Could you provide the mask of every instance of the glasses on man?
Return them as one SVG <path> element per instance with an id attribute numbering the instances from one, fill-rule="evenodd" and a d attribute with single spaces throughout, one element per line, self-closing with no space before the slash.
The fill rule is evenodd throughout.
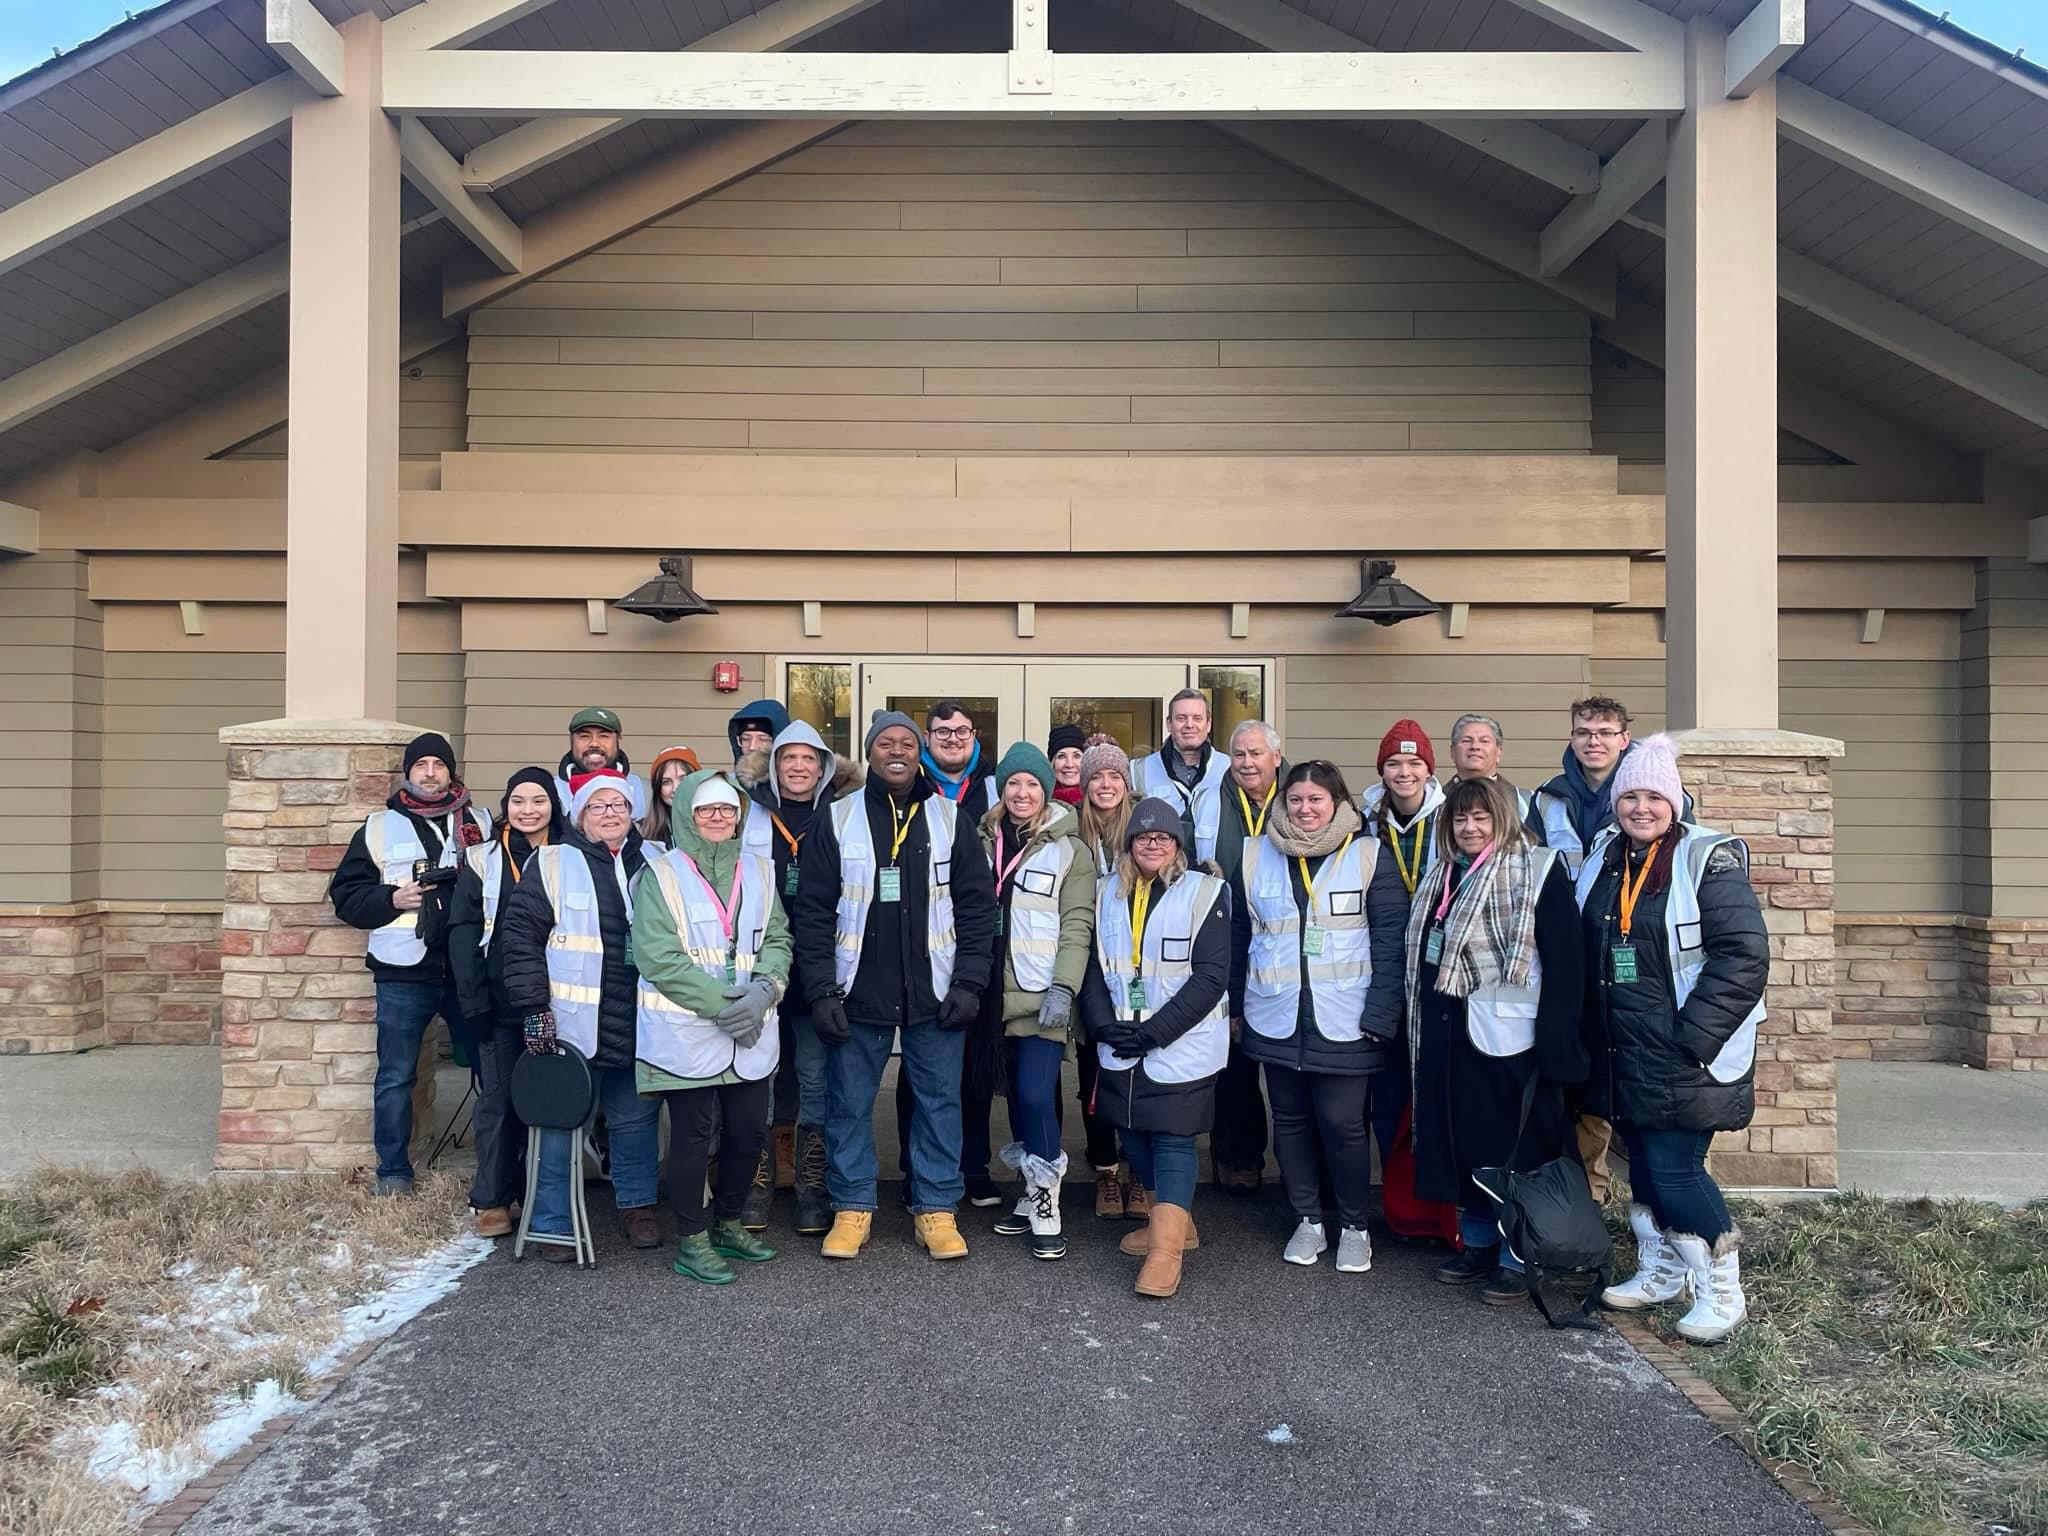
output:
<path id="1" fill-rule="evenodd" d="M 971 724 L 956 727 L 936 726 L 930 728 L 928 735 L 934 740 L 964 741 L 972 738 L 975 734 L 975 727 Z"/>
<path id="2" fill-rule="evenodd" d="M 1572 730 L 1571 739 L 1581 741 L 1610 741 L 1617 740 L 1627 733 L 1624 729 L 1612 728 L 1591 728 L 1577 727 Z"/>
<path id="3" fill-rule="evenodd" d="M 739 813 L 738 807 L 722 804 L 714 804 L 694 808 L 693 815 L 712 820 L 728 820 L 735 819 Z"/>

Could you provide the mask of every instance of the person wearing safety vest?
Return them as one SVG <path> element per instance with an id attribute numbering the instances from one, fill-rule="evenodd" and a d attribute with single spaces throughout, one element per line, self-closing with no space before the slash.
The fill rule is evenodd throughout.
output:
<path id="1" fill-rule="evenodd" d="M 1452 728 L 1452 752 L 1455 774 L 1451 784 L 1469 780 L 1496 780 L 1506 785 L 1516 804 L 1518 817 L 1526 822 L 1530 816 L 1531 796 L 1508 781 L 1500 778 L 1499 770 L 1504 748 L 1504 732 L 1498 720 L 1475 712 L 1458 716 Z"/>
<path id="2" fill-rule="evenodd" d="M 589 1062 L 596 1100 L 609 1128 L 610 1170 L 622 1228 L 634 1248 L 653 1248 L 662 1240 L 655 1214 L 659 1101 L 641 1098 L 633 1072 L 638 1031 L 638 978 L 632 958 L 632 883 L 645 869 L 644 843 L 632 819 L 631 787 L 616 769 L 575 775 L 563 840 L 535 849 L 499 914 L 495 944 L 503 945 L 506 1000 L 520 1017 L 527 1050 L 545 1053 L 571 1047 Z M 566 1238 L 570 1230 L 571 1132 L 544 1129 L 530 1230 Z M 541 1246 L 543 1260 L 568 1263 L 575 1255 L 568 1244 Z"/>
<path id="3" fill-rule="evenodd" d="M 1210 740 L 1211 714 L 1207 696 L 1195 688 L 1181 690 L 1167 703 L 1168 744 L 1137 763 L 1133 791 L 1139 797 L 1159 797 L 1176 807 L 1187 829 L 1191 856 L 1202 863 L 1216 859 L 1223 796 L 1229 764 L 1227 755 L 1215 752 Z"/>
<path id="4" fill-rule="evenodd" d="M 1101 734 L 1085 743 L 1080 772 L 1079 838 L 1095 864 L 1099 883 L 1111 873 L 1125 846 L 1125 833 L 1136 802 L 1132 797 L 1132 768 L 1127 754 L 1113 738 Z M 1094 1215 L 1101 1220 L 1149 1220 L 1151 1194 L 1122 1166 L 1117 1132 L 1100 1108 L 1097 1093 L 1098 1056 L 1091 1046 L 1078 1051 L 1077 1089 L 1086 1128 L 1088 1158 L 1096 1180 Z"/>
<path id="5" fill-rule="evenodd" d="M 1482 1299 L 1493 1306 L 1517 1305 L 1529 1297 L 1521 1260 L 1501 1239 L 1494 1203 L 1472 1178 L 1475 1169 L 1497 1167 L 1528 1171 L 1565 1154 L 1572 1137 L 1566 1090 L 1587 1075 L 1580 1028 L 1584 965 L 1573 885 L 1560 859 L 1531 840 L 1508 784 L 1480 776 L 1453 784 L 1439 814 L 1437 859 L 1417 888 L 1406 933 L 1407 1018 L 1414 1078 L 1414 1149 L 1418 1197 L 1458 1207 L 1463 1250 L 1436 1270 L 1442 1284 L 1482 1284 Z"/>
<path id="6" fill-rule="evenodd" d="M 1052 798 L 1056 780 L 1051 762 L 1033 743 L 1019 741 L 1005 752 L 996 770 L 1001 802 L 986 814 L 977 830 L 994 879 L 997 909 L 992 985 L 985 990 L 970 1052 L 986 1041 L 1001 1058 L 1014 1140 L 1000 1150 L 1000 1161 L 1023 1176 L 1024 1193 L 994 1228 L 1003 1235 L 1029 1235 L 1034 1258 L 1057 1261 L 1068 1251 L 1061 1224 L 1060 1195 L 1069 1160 L 1062 1148 L 1060 1109 L 1061 1072 L 1074 1019 L 1073 1003 L 1086 977 L 1092 945 L 1096 877 L 1093 862 L 1080 842 L 1074 813 Z"/>
<path id="7" fill-rule="evenodd" d="M 791 1165 L 796 1207 L 794 1225 L 799 1234 L 821 1234 L 831 1227 L 832 1209 L 825 1183 L 826 1051 L 812 1023 L 800 973 L 792 969 L 778 1019 L 783 1056 L 775 1080 L 773 1115 L 774 1143 L 758 1159 L 742 1220 L 751 1231 L 765 1228 L 777 1178 L 774 1161 Z M 741 786 L 753 798 L 741 832 L 748 852 L 772 858 L 777 888 L 786 909 L 800 875 L 798 857 L 803 841 L 822 817 L 823 808 L 858 784 L 859 776 L 852 764 L 832 752 L 811 725 L 794 720 L 768 746 L 744 755 L 734 772 Z M 786 1154 L 781 1144 L 786 1131 L 791 1141 Z"/>
<path id="8" fill-rule="evenodd" d="M 560 840 L 566 825 L 554 794 L 553 776 L 536 766 L 518 769 L 508 780 L 494 833 L 490 840 L 466 849 L 451 901 L 449 924 L 450 961 L 462 1007 L 477 1033 L 477 1098 L 473 1116 L 477 1170 L 469 1193 L 479 1237 L 509 1236 L 514 1227 L 509 1207 L 521 1192 L 525 1129 L 511 1108 L 510 1073 L 524 1045 L 520 1018 L 505 997 L 503 948 L 492 943 L 505 899 L 521 880 L 525 862 L 534 849 Z"/>
<path id="9" fill-rule="evenodd" d="M 916 1240 L 935 1259 L 959 1259 L 968 1253 L 954 1211 L 962 1196 L 960 1099 L 964 1038 L 988 981 L 996 918 L 993 888 L 978 836 L 919 769 L 921 745 L 914 721 L 899 711 L 875 711 L 864 744 L 869 775 L 861 792 L 836 800 L 803 841 L 792 915 L 796 951 L 815 1027 L 828 1048 L 827 1181 L 836 1216 L 821 1251 L 829 1259 L 854 1259 L 870 1235 L 878 1191 L 872 1108 L 899 1030 L 903 1072 L 912 1079 L 916 1097 L 907 1174 Z"/>
<path id="10" fill-rule="evenodd" d="M 730 775 L 708 770 L 687 775 L 678 789 L 670 850 L 654 858 L 634 886 L 633 952 L 639 976 L 636 1081 L 640 1094 L 666 1100 L 671 1121 L 666 1183 L 679 1238 L 674 1272 L 710 1285 L 730 1284 L 737 1278 L 730 1260 L 759 1264 L 777 1255 L 741 1220 L 756 1162 L 767 1136 L 769 1104 L 781 1051 L 775 1008 L 784 995 L 790 966 L 790 943 L 771 856 L 747 849 L 742 822 L 767 813 L 746 804 Z M 715 1201 L 708 1230 L 704 1185 L 715 1152 L 717 1164 Z"/>
<path id="11" fill-rule="evenodd" d="M 1230 769 L 1221 798 L 1215 860 L 1231 888 L 1234 915 L 1242 916 L 1244 896 L 1239 874 L 1246 849 L 1263 837 L 1280 796 L 1280 785 L 1288 770 L 1277 730 L 1265 721 L 1244 721 L 1233 731 L 1230 743 Z M 1231 1058 L 1219 1086 L 1215 1123 L 1211 1136 L 1212 1167 L 1217 1186 L 1233 1194 L 1253 1194 L 1261 1187 L 1267 1152 L 1267 1106 L 1260 1084 L 1260 1064 L 1245 1051 L 1243 1019 L 1233 995 Z"/>
<path id="12" fill-rule="evenodd" d="M 1228 885 L 1211 870 L 1190 867 L 1188 834 L 1177 806 L 1153 797 L 1135 807 L 1115 869 L 1098 887 L 1094 959 L 1080 999 L 1084 1030 L 1099 1063 L 1097 1098 L 1102 1112 L 1118 1128 L 1136 1180 L 1154 1194 L 1146 1226 L 1128 1232 L 1119 1251 L 1144 1258 L 1133 1287 L 1140 1296 L 1170 1298 L 1179 1288 L 1184 1253 L 1200 1245 L 1191 1210 L 1199 1171 L 1196 1140 L 1213 1122 L 1216 1084 L 1229 1055 L 1230 898 Z"/>
<path id="13" fill-rule="evenodd" d="M 1281 1175 L 1298 1222 L 1281 1255 L 1289 1263 L 1312 1267 L 1327 1248 L 1322 1190 L 1326 1178 L 1340 1218 L 1335 1267 L 1342 1273 L 1369 1271 L 1372 1256 L 1367 1227 L 1372 1180 L 1368 1117 L 1372 1082 L 1398 1052 L 1401 1029 L 1403 945 L 1409 902 L 1392 862 L 1362 828 L 1340 770 L 1314 759 L 1291 768 L 1260 838 L 1246 846 L 1240 873 L 1241 902 L 1233 908 L 1233 1013 L 1245 1020 L 1242 1050 L 1265 1069 Z"/>
<path id="14" fill-rule="evenodd" d="M 438 1013 L 472 1065 L 475 1048 L 449 963 L 448 909 L 462 850 L 489 838 L 489 815 L 471 805 L 451 744 L 437 732 L 417 736 L 403 751 L 402 782 L 354 836 L 329 882 L 329 898 L 339 920 L 369 934 L 366 963 L 376 985 L 377 1063 L 373 1089 L 372 1137 L 377 1157 L 376 1193 L 381 1196 L 410 1194 L 414 1175 L 409 1151 L 413 1128 L 412 1098 L 425 1031 Z"/>
<path id="15" fill-rule="evenodd" d="M 1768 937 L 1741 840 L 1686 822 L 1675 745 L 1660 733 L 1638 742 L 1612 774 L 1616 823 L 1598 834 L 1577 879 L 1587 973 L 1585 1033 L 1594 1058 L 1585 1101 L 1612 1121 L 1627 1151 L 1638 1268 L 1631 1280 L 1607 1288 L 1602 1299 L 1610 1307 L 1630 1311 L 1691 1295 L 1692 1305 L 1676 1326 L 1681 1336 L 1700 1343 L 1725 1339 L 1747 1315 L 1740 1274 L 1739 1233 L 1705 1161 L 1715 1131 L 1745 1129 L 1753 1118 L 1755 1057 L 1769 967 Z"/>

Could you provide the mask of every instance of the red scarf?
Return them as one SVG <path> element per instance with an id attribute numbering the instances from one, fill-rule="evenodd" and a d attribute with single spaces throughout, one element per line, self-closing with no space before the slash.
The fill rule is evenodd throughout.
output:
<path id="1" fill-rule="evenodd" d="M 1055 801 L 1069 805 L 1079 805 L 1084 799 L 1084 788 L 1079 785 L 1070 786 L 1056 785 L 1053 792 Z"/>
<path id="2" fill-rule="evenodd" d="M 396 794 L 402 809 L 413 814 L 430 819 L 451 815 L 455 817 L 456 837 L 459 846 L 466 847 L 478 845 L 483 841 L 484 833 L 467 814 L 470 804 L 469 792 L 460 779 L 451 779 L 450 789 L 442 796 L 431 800 L 418 796 L 408 781 L 401 784 Z"/>

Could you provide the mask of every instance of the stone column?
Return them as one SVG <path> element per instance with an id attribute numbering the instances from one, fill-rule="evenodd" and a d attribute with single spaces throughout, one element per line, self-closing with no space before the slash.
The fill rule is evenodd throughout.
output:
<path id="1" fill-rule="evenodd" d="M 375 1163 L 371 1137 L 372 1084 L 376 1067 L 375 987 L 364 962 L 367 935 L 338 922 L 327 896 L 328 880 L 369 813 L 383 805 L 397 776 L 403 748 L 419 728 L 386 721 L 274 720 L 224 729 L 229 789 L 225 826 L 227 881 L 221 933 L 223 1086 L 215 1169 L 270 1172 L 312 1168 L 344 1171 Z M 424 1138 L 432 1121 L 416 1100 L 415 1138 Z M 423 1073 L 429 1111 L 433 1077 Z"/>
<path id="2" fill-rule="evenodd" d="M 0 1055 L 80 1053 L 107 1042 L 102 969 L 102 928 L 97 902 L 6 905 L 0 908 Z"/>
<path id="3" fill-rule="evenodd" d="M 1846 750 L 1839 740 L 1781 731 L 1677 731 L 1683 782 L 1696 801 L 1698 823 L 1743 837 L 1750 850 L 1751 877 L 1770 936 L 1771 964 L 1755 1074 L 1756 1115 L 1749 1129 L 1719 1136 L 1709 1165 L 1717 1178 L 1732 1187 L 1833 1189 L 1837 1184 L 1836 1072 L 1831 1034 L 1834 999 L 1834 815 L 1830 762 Z"/>

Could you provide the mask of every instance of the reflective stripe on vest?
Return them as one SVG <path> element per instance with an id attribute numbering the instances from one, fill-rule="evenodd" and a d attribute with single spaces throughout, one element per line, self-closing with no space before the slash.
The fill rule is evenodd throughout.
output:
<path id="1" fill-rule="evenodd" d="M 1192 950 L 1195 937 L 1226 886 L 1214 876 L 1191 869 L 1150 905 L 1141 949 L 1147 1015 L 1162 1009 L 1192 979 Z M 1137 1058 L 1119 1056 L 1104 1044 L 1097 1047 L 1100 1067 L 1119 1072 L 1140 1066 L 1145 1079 L 1162 1084 L 1199 1082 L 1223 1070 L 1229 1055 L 1228 989 L 1205 1017 L 1171 1044 Z M 1129 1005 L 1132 971 L 1132 937 L 1128 899 L 1121 875 L 1114 872 L 1100 888 L 1097 912 L 1097 954 L 1117 1018 L 1127 1020 L 1137 1017 Z"/>
<path id="2" fill-rule="evenodd" d="M 842 990 L 850 992 L 858 972 L 867 919 L 874 897 L 878 861 L 865 809 L 864 792 L 832 803 L 830 812 L 840 851 L 841 890 L 837 905 L 835 980 Z M 922 802 L 917 814 L 927 820 L 928 849 L 927 940 L 933 996 L 942 1001 L 949 989 L 957 947 L 950 880 L 950 869 L 957 823 L 957 805 L 935 794 Z"/>
<path id="3" fill-rule="evenodd" d="M 1712 852 L 1725 845 L 1736 850 L 1746 877 L 1750 858 L 1746 843 L 1731 835 L 1711 832 L 1694 824 L 1676 823 L 1685 835 L 1673 860 L 1673 876 L 1664 909 L 1667 951 L 1676 1006 L 1682 1010 L 1695 988 L 1707 960 L 1699 891 Z M 1762 996 L 1710 1063 L 1702 1064 L 1717 1083 L 1731 1084 L 1748 1076 L 1754 1065 L 1758 1028 L 1768 1014 Z M 1599 878 L 1610 846 L 1621 833 L 1612 823 L 1598 834 L 1577 879 L 1576 896 L 1582 910 Z"/>
<path id="4" fill-rule="evenodd" d="M 1075 839 L 1061 835 L 1044 842 L 1011 875 L 1012 892 L 1008 917 L 1009 964 L 1016 991 L 1039 994 L 1051 987 L 1060 938 L 1060 892 L 1079 850 Z"/>
<path id="5" fill-rule="evenodd" d="M 1489 953 L 1477 955 L 1480 980 L 1467 998 L 1467 1032 L 1474 1046 L 1485 1055 L 1500 1057 L 1515 1056 L 1533 1049 L 1542 978 L 1540 957 L 1532 952 L 1527 983 L 1519 988 L 1504 983 Z M 1533 846 L 1529 851 L 1535 866 L 1529 888 L 1531 901 L 1538 900 L 1545 881 L 1558 859 L 1555 850 Z"/>
<path id="6" fill-rule="evenodd" d="M 1293 862 L 1263 837 L 1246 843 L 1242 879 L 1252 924 L 1244 1003 L 1246 1024 L 1265 1038 L 1284 1039 L 1294 1036 L 1299 1015 L 1301 968 L 1306 957 L 1317 1034 L 1330 1041 L 1352 1042 L 1362 1038 L 1361 1018 L 1372 975 L 1370 939 L 1365 903 L 1380 851 L 1377 841 L 1356 836 L 1340 861 L 1328 859 L 1317 873 L 1314 917 L 1324 935 L 1321 955 L 1304 956 L 1303 926 L 1292 886 Z"/>
<path id="7" fill-rule="evenodd" d="M 1571 807 L 1566 797 L 1546 791 L 1537 791 L 1532 802 L 1543 828 L 1545 844 L 1563 857 L 1569 874 L 1576 882 L 1586 857 L 1586 851 L 1571 814 Z"/>
<path id="8" fill-rule="evenodd" d="M 1135 792 L 1140 798 L 1154 796 L 1165 799 L 1188 815 L 1191 802 L 1196 846 L 1196 859 L 1203 861 L 1214 861 L 1222 808 L 1222 791 L 1229 764 L 1228 755 L 1212 751 L 1201 779 L 1191 792 L 1174 778 L 1168 770 L 1163 750 L 1148 756 L 1137 763 Z"/>
<path id="9" fill-rule="evenodd" d="M 463 850 L 470 869 L 478 876 L 481 884 L 483 924 L 478 949 L 487 950 L 493 936 L 499 908 L 505 850 L 500 842 L 493 840 Z"/>
<path id="10" fill-rule="evenodd" d="M 535 851 L 528 870 L 538 870 L 555 917 L 545 953 L 550 999 L 558 1037 L 575 1046 L 587 1059 L 596 1053 L 604 953 L 594 881 L 584 855 L 551 843 Z"/>
<path id="11" fill-rule="evenodd" d="M 425 846 L 411 817 L 385 808 L 371 813 L 364 826 L 366 852 L 380 870 L 384 883 L 398 887 L 414 880 L 415 863 L 427 857 Z M 370 955 L 381 963 L 396 967 L 413 967 L 427 959 L 427 948 L 417 935 L 418 911 L 399 912 L 391 923 L 372 931 L 367 944 Z M 438 863 L 442 867 L 455 868 L 463 852 L 458 836 L 445 836 Z M 473 807 L 467 813 L 488 840 L 490 832 L 489 816 Z"/>
<path id="12" fill-rule="evenodd" d="M 712 1022 L 677 1004 L 643 975 L 637 989 L 637 1057 L 675 1076 L 697 1079 L 718 1078 L 729 1068 L 747 1082 L 769 1077 L 779 1064 L 778 1010 L 769 1009 L 761 1035 L 754 1045 L 743 1050 Z M 671 852 L 646 866 L 676 926 L 677 936 L 692 963 L 724 985 L 727 945 L 723 923 L 702 878 L 682 854 Z M 739 863 L 740 893 L 734 931 L 737 942 L 733 955 L 735 981 L 741 985 L 751 979 L 772 908 L 773 866 L 768 859 L 743 853 Z"/>

